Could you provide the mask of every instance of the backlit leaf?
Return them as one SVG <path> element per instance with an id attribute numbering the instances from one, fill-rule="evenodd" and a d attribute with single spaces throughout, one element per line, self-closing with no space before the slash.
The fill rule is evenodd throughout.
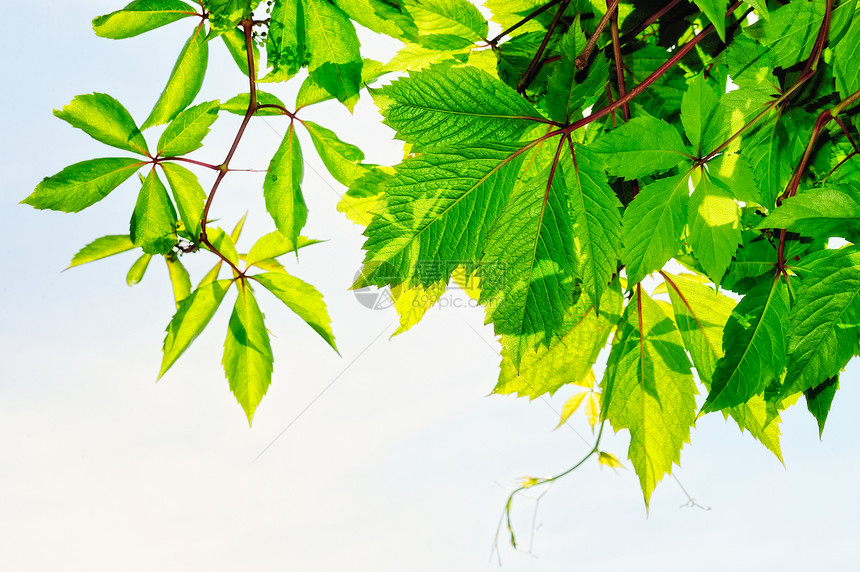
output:
<path id="1" fill-rule="evenodd" d="M 55 175 L 45 178 L 37 186 L 33 193 L 21 202 L 37 209 L 47 209 L 65 212 L 78 212 L 98 202 L 131 176 L 144 164 L 139 159 L 129 158 L 105 158 L 84 161 L 67 167 Z"/>
<path id="2" fill-rule="evenodd" d="M 250 426 L 256 409 L 270 385 L 273 366 L 273 355 L 263 317 L 249 284 L 242 282 L 238 287 L 239 293 L 229 323 L 222 363 L 232 391 L 245 412 Z"/>
<path id="3" fill-rule="evenodd" d="M 54 115 L 59 118 L 82 130 L 95 139 L 101 142 L 118 148 L 145 155 L 149 153 L 145 139 L 127 110 L 115 98 L 103 93 L 94 93 L 77 96 L 61 110 L 54 110 Z"/>
<path id="4" fill-rule="evenodd" d="M 294 126 L 291 124 L 280 146 L 270 162 L 263 185 L 266 208 L 274 221 L 277 228 L 287 240 L 296 243 L 299 234 L 306 222 L 308 212 L 300 186 L 303 176 L 303 163 L 301 151 Z"/>
<path id="5" fill-rule="evenodd" d="M 157 28 L 197 13 L 195 8 L 180 0 L 134 0 L 124 8 L 108 14 L 96 17 L 93 21 L 93 28 L 96 34 L 101 37 L 115 39 L 121 39 L 131 37 Z"/>
<path id="6" fill-rule="evenodd" d="M 98 238 L 85 246 L 75 254 L 68 268 L 70 268 L 101 259 L 123 252 L 133 249 L 134 245 L 128 235 L 109 235 Z"/>
<path id="7" fill-rule="evenodd" d="M 202 85 L 208 61 L 208 45 L 206 41 L 204 28 L 202 22 L 193 32 L 180 53 L 163 91 L 149 116 L 143 125 L 142 129 L 170 122 L 194 100 Z"/>

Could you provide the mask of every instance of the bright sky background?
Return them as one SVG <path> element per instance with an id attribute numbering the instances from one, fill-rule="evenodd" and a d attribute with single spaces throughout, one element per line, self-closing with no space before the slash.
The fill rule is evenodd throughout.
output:
<path id="1" fill-rule="evenodd" d="M 488 395 L 496 382 L 499 347 L 478 309 L 434 308 L 416 329 L 389 341 L 397 320 L 393 310 L 367 310 L 347 290 L 361 261 L 362 230 L 334 210 L 342 187 L 325 175 L 306 134 L 301 135 L 307 161 L 304 191 L 311 211 L 306 235 L 329 241 L 306 250 L 287 267 L 325 293 L 342 358 L 272 297 L 260 295 L 275 353 L 275 378 L 250 428 L 228 388 L 220 362 L 232 294 L 207 330 L 157 385 L 162 335 L 174 309 L 164 263 L 154 259 L 143 283 L 129 289 L 124 276 L 136 255 L 129 253 L 60 274 L 78 248 L 100 235 L 125 233 L 137 191 L 132 181 L 80 215 L 64 215 L 17 205 L 41 179 L 79 160 L 119 154 L 50 115 L 76 95 L 101 90 L 119 99 L 141 123 L 158 96 L 193 23 L 190 19 L 130 40 L 110 41 L 93 36 L 90 19 L 120 7 L 124 1 L 2 3 L 4 71 L 0 131 L 2 281 L 0 309 L 0 569 L 14 571 L 286 570 L 403 572 L 491 570 L 499 566 L 490 551 L 505 498 L 518 477 L 552 475 L 569 467 L 590 448 L 591 431 L 581 417 L 552 432 L 569 391 L 535 402 Z M 632 467 L 616 473 L 593 462 L 553 486 L 540 503 L 532 554 L 527 554 L 534 501 L 522 497 L 515 503 L 515 523 L 524 551 L 516 552 L 500 537 L 504 571 L 580 570 L 595 566 L 611 570 L 842 570 L 856 561 L 859 501 L 857 492 L 858 366 L 846 372 L 822 442 L 803 403 L 786 413 L 783 444 L 787 470 L 770 453 L 715 414 L 700 420 L 676 473 L 686 489 L 711 512 L 681 507 L 688 499 L 670 477 L 655 491 L 648 517 Z M 392 164 L 401 152 L 365 94 L 352 118 L 340 105 L 322 106 L 306 114 L 365 150 L 369 161 Z M 226 178 L 212 210 L 229 228 L 247 207 L 250 212 L 241 248 L 273 228 L 262 206 L 261 175 L 237 173 Z M 274 118 L 254 122 L 235 159 L 236 168 L 265 168 L 288 123 Z M 227 99 L 248 88 L 221 44 L 213 43 L 208 76 L 199 100 Z M 222 117 L 196 158 L 220 162 L 239 122 L 237 117 Z M 363 32 L 365 53 L 380 60 L 391 54 L 392 42 Z M 195 282 L 212 263 L 210 255 L 185 257 Z M 626 458 L 626 434 L 612 435 L 602 448 Z M 271 87 L 290 106 L 296 88 Z"/>

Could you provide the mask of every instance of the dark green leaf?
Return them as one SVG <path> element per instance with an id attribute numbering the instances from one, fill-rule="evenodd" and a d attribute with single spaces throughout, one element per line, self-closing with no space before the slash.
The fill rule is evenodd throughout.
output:
<path id="1" fill-rule="evenodd" d="M 860 253 L 855 246 L 835 251 L 828 251 L 811 262 L 801 259 L 801 265 L 807 266 L 807 271 L 796 294 L 796 301 L 791 311 L 788 332 L 788 374 L 779 395 L 783 398 L 800 391 L 804 391 L 818 386 L 828 378 L 836 376 L 852 357 L 858 341 L 860 321 Z"/>
<path id="2" fill-rule="evenodd" d="M 178 212 L 186 230 L 196 241 L 200 234 L 201 221 L 206 195 L 200 184 L 196 175 L 187 169 L 175 163 L 161 161 L 160 165 L 164 172 L 173 195 Z"/>
<path id="3" fill-rule="evenodd" d="M 709 412 L 736 406 L 763 392 L 768 383 L 780 377 L 785 367 L 789 308 L 789 299 L 787 287 L 782 279 L 767 279 L 751 290 L 734 309 L 725 327 L 723 339 L 724 356 L 717 362 L 711 390 L 702 410 Z"/>
<path id="4" fill-rule="evenodd" d="M 819 429 L 819 436 L 822 436 L 826 421 L 836 392 L 839 388 L 839 375 L 827 379 L 827 380 L 815 387 L 804 391 L 808 410 L 816 419 Z"/>
<path id="5" fill-rule="evenodd" d="M 860 231 L 860 183 L 846 183 L 841 186 L 810 190 L 787 199 L 758 225 L 759 229 L 772 228 L 785 229 L 812 237 L 826 237 L 837 236 L 849 238 Z"/>

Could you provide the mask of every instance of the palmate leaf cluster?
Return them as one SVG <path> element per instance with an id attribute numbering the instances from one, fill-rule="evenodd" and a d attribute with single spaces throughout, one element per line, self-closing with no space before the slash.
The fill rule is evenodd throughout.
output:
<path id="1" fill-rule="evenodd" d="M 144 250 L 128 279 L 139 280 L 151 255 L 166 257 L 178 305 L 164 344 L 162 375 L 205 327 L 232 286 L 237 292 L 224 352 L 225 373 L 249 420 L 271 381 L 272 349 L 252 286 L 267 289 L 335 347 L 321 294 L 286 271 L 277 258 L 314 242 L 300 235 L 308 217 L 302 190 L 303 154 L 295 130 L 305 129 L 333 178 L 349 189 L 337 209 L 365 228 L 365 265 L 354 287 L 391 287 L 403 332 L 417 322 L 453 279 L 481 302 L 503 348 L 496 392 L 536 398 L 570 386 L 587 386 L 565 407 L 565 419 L 584 402 L 589 418 L 630 434 L 628 457 L 641 483 L 646 503 L 658 482 L 673 469 L 699 415 L 718 412 L 732 419 L 780 458 L 780 413 L 802 395 L 822 431 L 844 367 L 860 350 L 860 153 L 858 133 L 860 4 L 857 0 L 635 2 L 602 3 L 585 0 L 487 0 L 483 12 L 465 0 L 347 0 L 203 1 L 203 10 L 179 0 L 138 0 L 93 22 L 97 35 L 123 39 L 187 17 L 194 22 L 162 95 L 140 128 L 117 100 L 105 94 L 82 95 L 54 114 L 98 140 L 135 156 L 86 160 L 45 179 L 24 202 L 36 207 L 76 213 L 100 200 L 141 169 L 145 170 L 128 234 L 102 237 L 77 254 L 72 266 L 135 248 Z M 216 164 L 188 161 L 220 114 L 277 115 L 290 124 L 260 186 L 275 230 L 242 255 L 235 248 L 242 224 L 229 234 L 205 220 L 218 184 L 206 192 L 189 166 L 228 174 L 230 157 Z M 361 149 L 340 140 L 333 130 L 298 117 L 304 107 L 335 99 L 351 110 L 365 87 L 407 154 L 402 163 L 389 167 L 366 164 Z M 251 82 L 247 92 L 193 105 L 205 75 L 209 46 L 219 37 Z M 404 46 L 385 64 L 361 58 L 357 26 L 398 39 Z M 217 266 L 193 289 L 179 257 L 203 249 L 218 255 Z M 305 68 L 306 73 L 292 111 L 273 92 Z M 608 362 L 602 380 L 595 380 L 591 368 L 608 346 Z M 167 124 L 156 146 L 150 148 L 142 130 Z M 596 446 L 597 460 L 616 459 Z"/>

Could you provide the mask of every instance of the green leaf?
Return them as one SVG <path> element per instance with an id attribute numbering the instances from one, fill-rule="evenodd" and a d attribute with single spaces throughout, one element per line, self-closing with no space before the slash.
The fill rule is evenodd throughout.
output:
<path id="1" fill-rule="evenodd" d="M 726 13 L 728 6 L 728 0 L 694 0 L 695 4 L 700 8 L 714 26 L 714 27 L 723 43 L 726 39 L 725 30 Z"/>
<path id="2" fill-rule="evenodd" d="M 127 285 L 131 286 L 140 282 L 143 278 L 150 262 L 152 258 L 152 254 L 142 254 L 133 264 L 129 270 L 126 277 Z"/>
<path id="3" fill-rule="evenodd" d="M 707 163 L 708 175 L 724 189 L 728 189 L 734 198 L 747 203 L 758 204 L 763 203 L 751 168 L 748 162 L 737 154 L 723 154 Z"/>
<path id="4" fill-rule="evenodd" d="M 709 391 L 716 361 L 724 356 L 721 342 L 725 325 L 735 305 L 733 300 L 717 292 L 708 286 L 682 277 L 664 273 L 676 323 L 700 379 Z M 778 422 L 768 422 L 765 400 L 757 395 L 744 403 L 724 411 L 735 420 L 742 431 L 747 430 L 782 461 L 779 426 Z"/>
<path id="5" fill-rule="evenodd" d="M 516 367 L 525 351 L 549 343 L 550 339 L 558 334 L 563 322 L 566 309 L 572 304 L 574 271 L 572 224 L 567 210 L 568 200 L 566 188 L 553 167 L 547 166 L 541 173 L 516 189 L 507 202 L 486 238 L 481 265 L 499 266 L 504 275 L 503 279 L 481 277 L 481 300 L 488 308 L 488 319 L 493 322 L 496 334 L 505 336 L 506 352 Z"/>
<path id="6" fill-rule="evenodd" d="M 228 280 L 219 280 L 210 282 L 197 288 L 194 292 L 180 302 L 177 311 L 169 323 L 163 346 L 163 358 L 158 378 L 161 378 L 203 330 L 211 319 L 224 297 L 232 281 Z"/>
<path id="7" fill-rule="evenodd" d="M 236 27 L 243 18 L 251 16 L 256 7 L 260 4 L 261 0 L 203 0 L 204 7 L 210 12 L 209 20 L 214 32 L 223 33 L 232 28 Z"/>
<path id="8" fill-rule="evenodd" d="M 312 77 L 308 76 L 302 84 L 296 97 L 296 111 L 304 107 L 333 99 L 334 97 L 314 80 Z M 382 63 L 369 59 L 363 59 L 361 78 L 361 84 L 365 86 L 377 80 L 383 74 Z M 358 94 L 343 102 L 351 112 L 358 100 Z"/>
<path id="9" fill-rule="evenodd" d="M 139 193 L 130 224 L 130 236 L 133 243 L 142 248 L 145 253 L 152 254 L 165 254 L 171 251 L 177 241 L 176 230 L 176 213 L 165 188 L 153 167 L 146 178 Z"/>
<path id="10" fill-rule="evenodd" d="M 180 302 L 189 296 L 191 292 L 191 282 L 189 274 L 184 266 L 177 257 L 168 255 L 165 258 L 176 304 L 178 310 Z"/>
<path id="11" fill-rule="evenodd" d="M 373 213 L 379 205 L 379 201 L 382 195 L 381 188 L 392 175 L 393 171 L 388 168 L 373 167 L 353 183 L 338 203 L 337 210 L 347 216 L 349 220 L 364 227 L 369 225 L 373 217 Z"/>
<path id="12" fill-rule="evenodd" d="M 246 114 L 250 104 L 250 93 L 243 93 L 232 98 L 220 106 L 220 110 L 243 116 Z M 258 105 L 276 105 L 286 108 L 281 100 L 274 95 L 266 92 L 257 91 L 257 101 Z M 255 116 L 278 116 L 283 115 L 279 109 L 263 108 L 255 112 Z"/>
<path id="13" fill-rule="evenodd" d="M 238 28 L 232 28 L 220 35 L 232 58 L 244 77 L 248 77 L 250 73 L 248 66 L 248 62 L 246 40 L 243 31 Z M 259 50 L 256 43 L 252 43 L 252 47 L 255 75 L 259 70 Z"/>
<path id="14" fill-rule="evenodd" d="M 337 351 L 335 340 L 331 328 L 331 323 L 322 294 L 311 285 L 295 277 L 285 273 L 269 272 L 253 276 L 255 279 L 299 316 L 333 348 Z"/>
<path id="15" fill-rule="evenodd" d="M 708 276 L 715 284 L 719 285 L 741 242 L 741 214 L 738 205 L 728 191 L 715 184 L 709 179 L 708 175 L 702 172 L 699 182 L 690 198 L 688 214 L 689 227 L 688 242 Z"/>
<path id="16" fill-rule="evenodd" d="M 609 356 L 605 375 L 601 385 L 603 396 L 602 418 L 610 422 L 615 431 L 629 428 L 631 438 L 628 455 L 639 478 L 647 507 L 652 492 L 663 476 L 671 472 L 673 463 L 680 464 L 680 451 L 684 443 L 689 441 L 690 427 L 694 424 L 696 413 L 695 396 L 697 392 L 681 337 L 674 323 L 661 307 L 637 286 L 623 315 Z"/>
<path id="17" fill-rule="evenodd" d="M 47 209 L 65 212 L 78 212 L 98 202 L 135 173 L 144 163 L 134 158 L 102 158 L 80 162 L 65 168 L 58 173 L 41 181 L 32 194 L 21 202 L 37 209 Z"/>
<path id="18" fill-rule="evenodd" d="M 755 179 L 759 186 L 762 205 L 770 209 L 774 206 L 776 199 L 786 187 L 791 177 L 793 167 L 791 143 L 787 129 L 782 123 L 775 118 L 771 118 L 752 131 L 750 136 L 743 140 L 744 144 L 742 154 L 752 166 Z"/>
<path id="19" fill-rule="evenodd" d="M 206 197 L 206 193 L 202 188 L 196 175 L 192 172 L 178 164 L 170 162 L 159 162 L 160 166 L 163 170 L 173 195 L 178 212 L 187 232 L 193 237 L 196 242 L 201 230 L 201 219 Z"/>
<path id="20" fill-rule="evenodd" d="M 840 39 L 833 50 L 833 72 L 836 79 L 836 87 L 843 100 L 853 93 L 860 90 L 860 65 L 856 65 L 860 58 L 860 18 L 855 14 L 850 27 L 846 34 Z M 823 432 L 823 420 L 821 426 Z"/>
<path id="21" fill-rule="evenodd" d="M 705 413 L 738 405 L 763 392 L 768 383 L 780 377 L 785 367 L 786 357 L 786 334 L 788 329 L 789 299 L 786 284 L 780 279 L 771 279 L 756 285 L 740 302 L 733 311 L 725 327 L 723 338 L 724 356 L 717 362 L 713 377 L 712 388 L 702 408 Z"/>
<path id="22" fill-rule="evenodd" d="M 481 141 L 491 132 L 493 142 L 517 141 L 535 126 L 540 117 L 534 108 L 512 89 L 487 73 L 472 67 L 453 67 L 435 66 L 423 71 L 410 73 L 409 77 L 401 78 L 373 92 L 374 99 L 385 119 L 384 123 L 397 131 L 396 138 L 412 143 L 421 148 L 433 146 L 453 146 L 459 143 Z"/>
<path id="23" fill-rule="evenodd" d="M 604 93 L 608 80 L 609 69 L 606 57 L 599 51 L 586 70 L 580 72 L 575 65 L 575 61 L 586 45 L 586 39 L 579 25 L 579 14 L 565 34 L 561 42 L 561 58 L 548 79 L 546 104 L 552 119 L 565 123 L 580 113 L 582 109 L 591 105 Z"/>
<path id="24" fill-rule="evenodd" d="M 281 81 L 287 80 L 298 72 L 304 64 L 307 57 L 306 53 L 303 2 L 295 0 L 276 0 L 272 9 L 266 45 L 267 66 L 273 69 L 271 76 Z"/>
<path id="25" fill-rule="evenodd" d="M 828 379 L 814 388 L 810 388 L 804 392 L 808 409 L 815 418 L 819 428 L 819 437 L 823 436 L 823 432 L 828 415 L 836 392 L 839 388 L 839 377 L 835 376 Z"/>
<path id="26" fill-rule="evenodd" d="M 730 137 L 730 129 L 729 118 L 722 106 L 719 99 L 702 74 L 698 74 L 692 81 L 682 100 L 681 109 L 681 119 L 685 132 L 693 147 L 698 157 L 703 157 Z"/>
<path id="27" fill-rule="evenodd" d="M 93 21 L 93 28 L 96 34 L 101 37 L 115 39 L 122 39 L 134 36 L 157 28 L 196 14 L 195 8 L 179 0 L 135 0 L 122 9 L 109 14 L 96 17 Z"/>
<path id="28" fill-rule="evenodd" d="M 646 115 L 634 118 L 617 128 L 605 133 L 592 144 L 588 149 L 599 154 L 606 167 L 607 172 L 631 180 L 671 169 L 681 161 L 689 157 L 688 151 L 676 129 L 661 119 Z"/>
<path id="29" fill-rule="evenodd" d="M 757 226 L 758 229 L 772 228 L 785 229 L 811 237 L 827 237 L 836 236 L 848 238 L 860 232 L 860 183 L 846 183 L 842 185 L 811 190 L 788 198 Z"/>
<path id="30" fill-rule="evenodd" d="M 274 259 L 288 253 L 296 251 L 307 246 L 320 243 L 321 241 L 309 239 L 303 236 L 299 236 L 295 242 L 285 238 L 280 232 L 276 231 L 263 236 L 254 244 L 245 258 L 248 267 L 270 259 Z"/>
<path id="31" fill-rule="evenodd" d="M 341 141 L 334 132 L 311 121 L 304 120 L 302 123 L 311 135 L 312 142 L 320 157 L 330 174 L 339 182 L 348 187 L 357 179 L 364 175 L 367 171 L 367 167 L 361 164 L 364 158 L 364 154 L 358 147 Z"/>
<path id="32" fill-rule="evenodd" d="M 109 95 L 102 92 L 77 96 L 61 110 L 53 110 L 55 116 L 82 130 L 95 139 L 108 145 L 144 155 L 149 154 L 145 139 L 127 110 L 123 107 L 121 103 Z"/>
<path id="33" fill-rule="evenodd" d="M 387 0 L 335 0 L 335 5 L 345 12 L 351 19 L 363 26 L 375 32 L 388 35 L 394 38 L 404 40 L 415 40 L 418 30 L 410 14 L 402 2 Z"/>
<path id="34" fill-rule="evenodd" d="M 675 275 L 664 273 L 676 323 L 686 348 L 689 352 L 699 377 L 706 387 L 710 387 L 717 360 L 723 356 L 722 345 L 724 327 L 735 305 L 733 300 L 704 284 Z"/>
<path id="35" fill-rule="evenodd" d="M 552 394 L 564 385 L 577 382 L 585 376 L 595 362 L 600 352 L 606 345 L 608 335 L 617 322 L 621 312 L 624 299 L 617 282 L 604 291 L 601 301 L 601 311 L 598 315 L 588 296 L 581 295 L 567 311 L 559 335 L 553 338 L 548 345 L 531 348 L 523 354 L 518 366 L 513 362 L 506 348 L 510 345 L 503 340 L 502 358 L 498 382 L 493 392 L 500 394 L 515 394 L 533 399 L 547 393 Z"/>
<path id="36" fill-rule="evenodd" d="M 826 4 L 825 0 L 792 0 L 792 1 L 770 12 L 770 20 L 760 20 L 753 25 L 745 29 L 746 34 L 772 50 L 775 57 L 774 65 L 785 69 L 809 56 L 823 20 Z"/>
<path id="37" fill-rule="evenodd" d="M 617 271 L 617 263 L 621 255 L 621 242 L 622 228 L 621 203 L 607 183 L 605 174 L 586 147 L 577 145 L 570 155 L 566 154 L 561 163 L 562 174 L 567 188 L 574 239 L 573 245 L 578 275 L 582 281 L 582 287 L 591 300 L 596 302 L 600 300 L 612 277 Z"/>
<path id="38" fill-rule="evenodd" d="M 165 88 L 141 129 L 166 123 L 172 120 L 194 100 L 202 85 L 208 61 L 208 44 L 206 40 L 202 22 L 194 31 L 180 53 L 168 80 Z"/>
<path id="39" fill-rule="evenodd" d="M 360 88 L 362 61 L 359 51 L 359 41 L 351 21 L 340 9 L 325 0 L 301 0 L 303 6 L 310 77 L 341 102 L 346 102 L 358 94 Z"/>
<path id="40" fill-rule="evenodd" d="M 220 106 L 220 102 L 216 100 L 197 105 L 182 112 L 173 119 L 160 137 L 158 145 L 158 154 L 162 157 L 174 157 L 184 155 L 202 147 L 202 140 L 209 132 L 209 128 L 216 119 Z"/>
<path id="41" fill-rule="evenodd" d="M 277 228 L 285 238 L 295 244 L 307 220 L 308 211 L 300 187 L 303 175 L 303 165 L 302 154 L 292 122 L 283 141 L 270 162 L 263 186 L 266 208 L 272 217 Z"/>
<path id="42" fill-rule="evenodd" d="M 426 47 L 439 50 L 452 49 L 469 46 L 476 42 L 487 38 L 488 30 L 488 25 L 485 19 L 474 5 L 466 0 L 405 0 L 405 4 L 417 27 L 419 32 L 418 42 Z"/>
<path id="43" fill-rule="evenodd" d="M 98 260 L 133 249 L 134 245 L 131 241 L 128 235 L 108 235 L 96 239 L 85 246 L 74 255 L 67 269 Z"/>
<path id="44" fill-rule="evenodd" d="M 788 337 L 788 372 L 779 396 L 784 397 L 816 387 L 828 378 L 836 376 L 852 357 L 858 340 L 860 317 L 860 252 L 855 246 L 829 252 L 808 264 L 808 271 L 797 290 L 796 299 L 789 318 Z"/>
<path id="45" fill-rule="evenodd" d="M 207 233 L 208 239 L 215 248 L 219 252 L 229 261 L 238 266 L 239 258 L 233 239 L 222 229 L 218 227 L 207 227 Z"/>
<path id="46" fill-rule="evenodd" d="M 639 193 L 626 209 L 623 216 L 623 247 L 621 259 L 627 269 L 627 277 L 631 284 L 641 281 L 648 274 L 663 267 L 681 247 L 681 236 L 686 223 L 689 199 L 686 176 L 675 176 L 657 180 L 641 188 Z"/>
<path id="47" fill-rule="evenodd" d="M 508 145 L 488 143 L 480 147 L 461 147 L 456 149 L 436 151 L 408 159 L 397 167 L 397 173 L 385 183 L 385 191 L 376 215 L 367 229 L 365 268 L 354 286 L 358 288 L 370 285 L 396 285 L 403 282 L 427 285 L 450 276 L 451 271 L 463 261 L 476 260 L 491 224 L 501 212 L 505 196 L 513 186 L 522 162 L 521 149 Z M 418 266 L 423 261 L 440 261 L 433 269 L 433 276 L 421 277 Z"/>
<path id="48" fill-rule="evenodd" d="M 239 293 L 230 319 L 222 363 L 232 391 L 245 412 L 250 426 L 256 409 L 270 385 L 273 366 L 273 357 L 268 335 L 264 322 L 264 317 L 257 304 L 249 284 L 242 281 L 238 287 Z"/>

